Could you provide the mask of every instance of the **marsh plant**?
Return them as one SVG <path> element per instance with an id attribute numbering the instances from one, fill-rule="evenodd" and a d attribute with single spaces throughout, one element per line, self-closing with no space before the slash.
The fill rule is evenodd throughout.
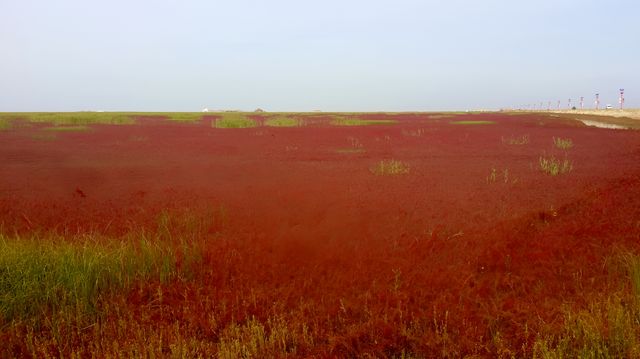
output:
<path id="1" fill-rule="evenodd" d="M 391 159 L 392 160 L 383 160 L 378 163 L 373 167 L 371 168 L 371 172 L 377 175 L 398 175 L 405 174 L 409 173 L 409 165 L 400 161 Z"/>
<path id="2" fill-rule="evenodd" d="M 553 137 L 553 141 L 555 145 L 557 148 L 565 150 L 569 149 L 573 147 L 573 141 L 569 138 L 567 138 Z"/>
<path id="3" fill-rule="evenodd" d="M 496 168 L 492 168 L 489 174 L 486 179 L 487 183 L 498 183 L 498 182 L 506 184 L 509 183 L 516 183 L 517 179 L 516 178 L 512 178 L 510 175 L 509 169 L 505 169 L 499 172 Z"/>
<path id="4" fill-rule="evenodd" d="M 541 156 L 539 159 L 539 164 L 540 168 L 543 172 L 552 176 L 556 176 L 561 174 L 565 174 L 571 172 L 573 168 L 572 162 L 567 159 L 562 160 L 558 159 L 553 156 L 549 157 Z"/>
<path id="5" fill-rule="evenodd" d="M 513 145 L 524 145 L 529 143 L 530 139 L 528 134 L 520 136 L 502 137 L 501 138 L 502 144 Z"/>

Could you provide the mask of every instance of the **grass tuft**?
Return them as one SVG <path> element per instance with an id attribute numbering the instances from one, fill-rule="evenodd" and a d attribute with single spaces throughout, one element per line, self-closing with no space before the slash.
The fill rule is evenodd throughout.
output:
<path id="1" fill-rule="evenodd" d="M 554 143 L 557 148 L 566 150 L 571 148 L 573 147 L 573 143 L 571 139 L 569 138 L 565 138 L 567 139 L 553 137 L 553 139 Z"/>
<path id="2" fill-rule="evenodd" d="M 371 172 L 377 175 L 398 175 L 405 174 L 409 173 L 409 167 L 407 164 L 397 160 L 383 160 L 371 168 Z"/>
<path id="3" fill-rule="evenodd" d="M 543 172 L 552 176 L 556 176 L 561 174 L 565 174 L 571 172 L 573 168 L 572 162 L 567 159 L 561 160 L 558 159 L 553 156 L 549 157 L 540 156 L 539 161 L 540 168 Z"/>

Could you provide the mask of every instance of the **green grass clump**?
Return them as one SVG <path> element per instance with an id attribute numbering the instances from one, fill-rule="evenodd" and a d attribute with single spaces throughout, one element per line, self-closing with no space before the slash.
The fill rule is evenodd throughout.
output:
<path id="1" fill-rule="evenodd" d="M 88 312 L 94 310 L 101 295 L 113 290 L 129 288 L 136 281 L 155 279 L 165 281 L 177 275 L 176 264 L 176 255 L 171 246 L 143 238 L 119 241 L 101 242 L 95 238 L 89 238 L 76 242 L 70 242 L 58 237 L 33 238 L 10 237 L 0 234 L 0 322 L 23 318 L 38 317 L 67 308 Z"/>
<path id="2" fill-rule="evenodd" d="M 371 168 L 371 172 L 377 175 L 399 175 L 409 173 L 409 166 L 401 161 L 395 160 L 383 160 Z"/>
<path id="3" fill-rule="evenodd" d="M 202 119 L 203 115 L 202 113 L 198 112 L 197 113 L 193 112 L 183 112 L 179 113 L 163 113 L 159 115 L 165 116 L 168 120 L 172 121 L 187 122 L 198 122 Z"/>
<path id="4" fill-rule="evenodd" d="M 0 131 L 5 130 L 7 130 L 11 128 L 11 121 L 8 119 L 4 118 L 0 118 Z"/>
<path id="5" fill-rule="evenodd" d="M 562 149 L 566 150 L 571 148 L 573 147 L 573 143 L 571 139 L 569 138 L 565 138 L 567 139 L 553 137 L 553 140 L 556 147 Z"/>
<path id="6" fill-rule="evenodd" d="M 334 116 L 330 122 L 330 125 L 337 126 L 358 126 L 381 125 L 388 125 L 397 123 L 397 120 L 367 120 L 358 118 L 338 116 Z"/>
<path id="7" fill-rule="evenodd" d="M 51 124 L 57 126 L 85 126 L 98 124 L 115 125 L 128 125 L 136 123 L 133 117 L 134 114 L 126 113 L 98 112 L 66 112 L 62 113 L 22 113 L 6 114 L 6 116 L 10 116 L 15 119 L 26 121 L 32 123 L 38 123 Z"/>
<path id="8" fill-rule="evenodd" d="M 222 128 L 226 129 L 230 128 L 234 129 L 241 128 L 247 128 L 256 127 L 257 123 L 255 120 L 248 118 L 245 114 L 241 113 L 225 113 L 221 115 L 220 114 L 219 118 L 212 120 L 212 127 L 217 128 Z"/>
<path id="9" fill-rule="evenodd" d="M 450 124 L 457 125 L 478 125 L 495 124 L 495 121 L 481 120 L 461 120 L 459 121 L 453 121 L 449 122 Z"/>
<path id="10" fill-rule="evenodd" d="M 265 126 L 276 127 L 298 127 L 302 125 L 302 120 L 294 118 L 288 117 L 276 117 L 272 118 L 269 118 L 263 122 Z"/>
<path id="11" fill-rule="evenodd" d="M 90 129 L 90 127 L 85 125 L 79 125 L 75 126 L 55 126 L 47 127 L 43 128 L 43 130 L 48 131 L 71 132 L 82 131 L 86 131 Z"/>
<path id="12" fill-rule="evenodd" d="M 552 176 L 556 176 L 561 174 L 565 174 L 571 172 L 573 168 L 573 164 L 568 159 L 560 160 L 552 156 L 548 157 L 540 156 L 539 161 L 540 168 L 543 172 Z"/>

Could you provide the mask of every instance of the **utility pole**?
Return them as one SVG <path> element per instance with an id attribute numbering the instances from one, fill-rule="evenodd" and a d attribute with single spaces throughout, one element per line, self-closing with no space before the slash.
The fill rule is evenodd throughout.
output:
<path id="1" fill-rule="evenodd" d="M 599 93 L 596 93 L 595 96 L 596 100 L 595 98 L 595 109 L 598 110 L 599 110 L 599 106 L 600 102 L 599 97 Z"/>
<path id="2" fill-rule="evenodd" d="M 580 98 L 580 109 L 583 110 L 584 108 L 584 98 L 582 95 Z"/>
<path id="3" fill-rule="evenodd" d="M 620 90 L 620 99 L 619 97 L 620 108 L 622 111 L 624 104 L 624 89 L 620 89 L 619 92 Z"/>

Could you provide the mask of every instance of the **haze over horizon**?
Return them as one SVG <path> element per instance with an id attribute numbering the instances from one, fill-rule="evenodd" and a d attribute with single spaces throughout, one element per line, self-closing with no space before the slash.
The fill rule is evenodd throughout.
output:
<path id="1" fill-rule="evenodd" d="M 25 0 L 0 2 L 0 111 L 198 111 L 202 108 L 281 111 L 407 111 L 495 109 L 561 101 L 564 109 L 570 97 L 575 104 L 584 95 L 586 108 L 593 107 L 594 93 L 601 94 L 601 105 L 618 106 L 618 88 L 625 88 L 625 107 L 640 107 L 640 46 L 635 45 L 640 34 L 640 3 L 629 0 L 600 1 L 550 0 L 519 2 L 496 0 L 477 2 L 459 0 L 447 1 L 328 1 L 311 3 L 287 0 L 261 1 L 115 1 L 106 2 Z"/>

